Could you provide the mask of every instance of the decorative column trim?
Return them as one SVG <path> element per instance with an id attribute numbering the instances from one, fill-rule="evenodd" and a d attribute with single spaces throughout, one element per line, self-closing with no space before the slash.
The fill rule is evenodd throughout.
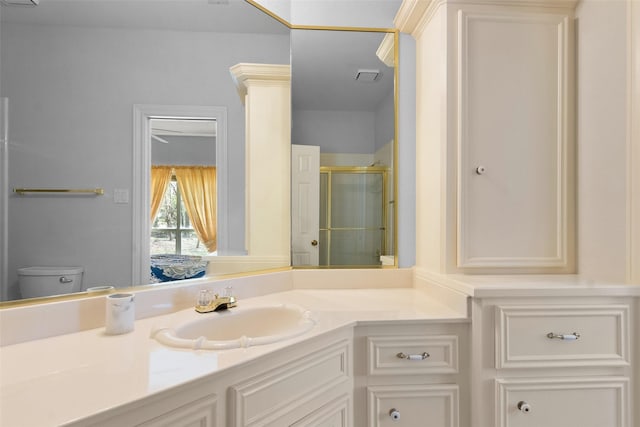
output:
<path id="1" fill-rule="evenodd" d="M 395 52 L 394 48 L 395 34 L 393 33 L 387 33 L 380 44 L 376 52 L 376 56 L 387 66 L 393 68 L 395 67 Z"/>
<path id="2" fill-rule="evenodd" d="M 290 65 L 240 63 L 230 67 L 230 72 L 245 107 L 245 249 L 249 256 L 281 256 L 289 258 L 291 249 L 290 185 L 291 181 L 290 169 L 291 157 L 290 129 L 291 117 Z M 287 262 L 283 267 L 291 264 Z"/>
<path id="3" fill-rule="evenodd" d="M 250 80 L 256 80 L 264 82 L 269 81 L 273 81 L 290 82 L 291 76 L 291 65 L 266 64 L 238 63 L 230 68 L 231 77 L 236 85 L 238 93 L 244 106 L 247 93 L 247 88 Z"/>
<path id="4" fill-rule="evenodd" d="M 627 150 L 627 240 L 627 267 L 626 278 L 628 283 L 640 283 L 640 153 L 640 123 L 637 119 L 640 115 L 640 3 L 633 1 L 628 1 L 628 52 L 627 56 L 628 72 L 628 100 L 627 117 L 628 127 Z"/>

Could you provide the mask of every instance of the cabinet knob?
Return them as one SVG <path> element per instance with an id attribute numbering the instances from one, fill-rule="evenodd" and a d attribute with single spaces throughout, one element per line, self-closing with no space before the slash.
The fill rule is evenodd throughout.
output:
<path id="1" fill-rule="evenodd" d="M 482 175 L 486 172 L 486 168 L 485 167 L 480 165 L 481 166 L 476 167 L 475 171 L 477 175 Z"/>
<path id="2" fill-rule="evenodd" d="M 389 411 L 389 415 L 390 417 L 393 421 L 397 421 L 400 420 L 400 413 L 397 409 L 393 408 Z"/>
<path id="3" fill-rule="evenodd" d="M 520 401 L 517 405 L 518 410 L 519 410 L 524 413 L 528 413 L 531 412 L 532 409 L 530 404 L 524 401 Z"/>

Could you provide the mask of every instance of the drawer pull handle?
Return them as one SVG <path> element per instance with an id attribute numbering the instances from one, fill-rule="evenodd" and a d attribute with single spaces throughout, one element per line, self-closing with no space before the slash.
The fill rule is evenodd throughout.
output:
<path id="1" fill-rule="evenodd" d="M 520 401 L 517 405 L 518 410 L 519 410 L 524 413 L 528 413 L 531 412 L 532 409 L 530 404 L 524 401 Z"/>
<path id="2" fill-rule="evenodd" d="M 397 354 L 397 357 L 401 359 L 414 360 L 424 360 L 431 356 L 428 354 L 430 353 L 424 352 L 421 354 L 406 354 L 401 352 Z"/>
<path id="3" fill-rule="evenodd" d="M 549 332 L 546 336 L 550 339 L 558 339 L 570 341 L 574 341 L 580 338 L 580 334 L 575 332 L 571 334 L 554 334 L 553 332 Z"/>

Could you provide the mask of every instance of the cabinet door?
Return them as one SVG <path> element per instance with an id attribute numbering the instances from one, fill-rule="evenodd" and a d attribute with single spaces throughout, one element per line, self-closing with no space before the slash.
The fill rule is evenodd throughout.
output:
<path id="1" fill-rule="evenodd" d="M 136 424 L 140 427 L 216 427 L 216 405 L 217 401 L 215 396 L 211 396 L 183 406 L 159 416 L 141 424 Z M 124 421 L 122 425 L 127 425 Z"/>
<path id="2" fill-rule="evenodd" d="M 627 389 L 629 381 L 625 378 L 594 378 L 592 379 L 552 379 L 520 380 L 497 380 L 498 403 L 498 427 L 630 427 Z"/>
<path id="3" fill-rule="evenodd" d="M 348 427 L 352 425 L 350 417 L 350 411 L 351 405 L 349 396 L 345 395 L 335 401 L 327 403 L 307 416 L 291 425 L 291 427 Z"/>
<path id="4" fill-rule="evenodd" d="M 459 34 L 458 71 L 459 90 L 458 217 L 457 266 L 463 268 L 505 268 L 530 270 L 570 268 L 568 221 L 572 204 L 570 192 L 571 124 L 571 23 L 566 15 L 511 12 L 507 9 L 489 8 L 481 11 L 460 11 L 458 15 Z"/>
<path id="5" fill-rule="evenodd" d="M 458 427 L 458 385 L 427 385 L 377 386 L 368 388 L 368 427 L 414 427 L 418 426 L 441 427 Z"/>

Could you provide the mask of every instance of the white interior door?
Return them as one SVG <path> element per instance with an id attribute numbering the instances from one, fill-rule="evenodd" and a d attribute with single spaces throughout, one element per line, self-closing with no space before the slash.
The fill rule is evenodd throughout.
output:
<path id="1" fill-rule="evenodd" d="M 320 148 L 316 146 L 292 145 L 292 198 L 291 202 L 292 220 L 292 265 L 296 266 L 313 265 L 319 265 L 319 214 L 320 180 Z"/>

